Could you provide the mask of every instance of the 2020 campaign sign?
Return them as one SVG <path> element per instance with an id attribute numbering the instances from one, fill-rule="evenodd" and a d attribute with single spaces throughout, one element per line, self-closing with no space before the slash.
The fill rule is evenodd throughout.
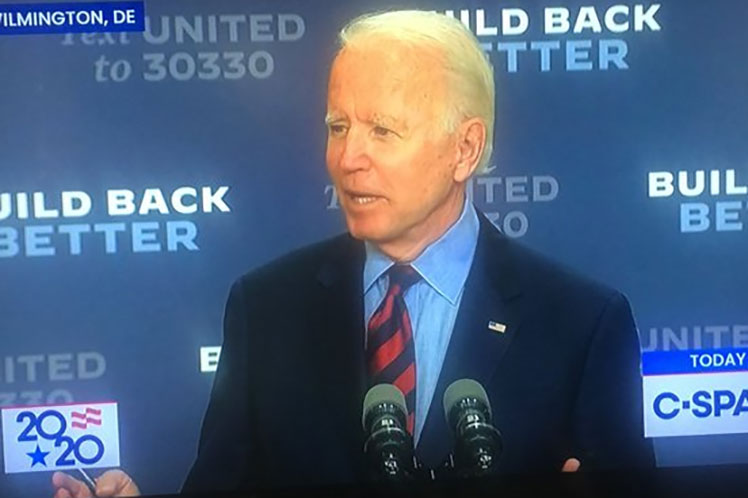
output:
<path id="1" fill-rule="evenodd" d="M 72 404 L 49 406 L 7 408 L 2 410 L 2 427 L 5 473 L 13 473 L 47 471 L 81 468 L 116 467 L 120 465 L 117 403 Z"/>

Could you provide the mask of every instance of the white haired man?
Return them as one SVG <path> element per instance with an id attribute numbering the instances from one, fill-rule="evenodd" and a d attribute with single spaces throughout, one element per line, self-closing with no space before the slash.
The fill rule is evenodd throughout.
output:
<path id="1" fill-rule="evenodd" d="M 404 393 L 417 455 L 427 468 L 440 466 L 451 450 L 450 432 L 440 405 L 446 386 L 460 378 L 474 378 L 486 388 L 505 445 L 498 472 L 531 472 L 622 467 L 653 467 L 652 446 L 643 438 L 638 337 L 628 303 L 620 293 L 584 279 L 511 241 L 494 228 L 466 198 L 466 181 L 489 162 L 494 120 L 494 85 L 491 67 L 473 35 L 460 22 L 439 14 L 419 11 L 399 11 L 362 16 L 344 27 L 329 79 L 327 111 L 327 167 L 338 193 L 349 233 L 291 253 L 239 279 L 233 286 L 226 308 L 223 350 L 201 435 L 197 459 L 184 485 L 184 491 L 234 490 L 256 487 L 363 482 L 370 476 L 362 450 L 364 436 L 360 422 L 363 397 L 369 386 L 383 382 L 396 384 Z"/>

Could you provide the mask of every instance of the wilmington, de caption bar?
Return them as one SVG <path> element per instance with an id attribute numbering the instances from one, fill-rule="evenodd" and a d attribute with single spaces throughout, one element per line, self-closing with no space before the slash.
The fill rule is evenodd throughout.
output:
<path id="1" fill-rule="evenodd" d="M 20 4 L 0 5 L 0 34 L 33 34 L 56 33 L 142 31 L 144 27 L 144 5 L 142 1 L 129 2 L 98 2 L 76 3 Z"/>

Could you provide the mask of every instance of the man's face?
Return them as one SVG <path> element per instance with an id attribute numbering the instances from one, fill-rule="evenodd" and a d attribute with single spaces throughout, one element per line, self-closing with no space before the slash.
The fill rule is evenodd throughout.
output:
<path id="1" fill-rule="evenodd" d="M 328 135 L 326 159 L 328 171 L 336 187 L 349 230 L 354 237 L 371 241 L 379 245 L 416 244 L 426 239 L 435 240 L 453 221 L 453 211 L 462 207 L 462 185 L 454 181 L 454 171 L 457 154 L 455 138 L 444 131 L 443 121 L 447 95 L 445 76 L 437 54 L 405 48 L 400 43 L 382 40 L 344 49 L 334 61 L 328 88 Z"/>

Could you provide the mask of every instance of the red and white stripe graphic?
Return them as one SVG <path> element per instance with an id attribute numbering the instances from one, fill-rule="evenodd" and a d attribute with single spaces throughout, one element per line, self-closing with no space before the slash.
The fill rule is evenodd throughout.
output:
<path id="1" fill-rule="evenodd" d="M 73 411 L 71 414 L 72 421 L 71 426 L 74 428 L 87 429 L 89 424 L 100 426 L 101 424 L 101 410 L 87 407 L 85 413 L 81 413 Z"/>

